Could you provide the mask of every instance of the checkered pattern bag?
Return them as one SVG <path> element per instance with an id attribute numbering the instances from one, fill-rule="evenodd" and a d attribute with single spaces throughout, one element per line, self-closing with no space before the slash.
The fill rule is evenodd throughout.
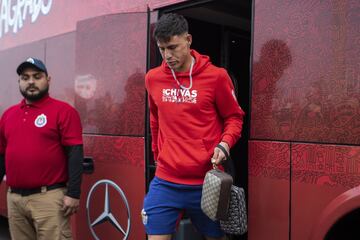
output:
<path id="1" fill-rule="evenodd" d="M 230 198 L 231 188 L 233 180 L 230 175 L 218 169 L 214 169 L 209 171 L 208 171 L 205 177 L 202 192 L 201 207 L 204 213 L 211 219 L 215 221 L 220 219 L 224 220 L 228 219 L 228 211 Z"/>
<path id="2" fill-rule="evenodd" d="M 244 189 L 233 185 L 231 188 L 231 196 L 230 200 L 229 209 L 228 208 L 229 215 L 227 220 L 220 220 L 220 224 L 223 231 L 228 234 L 239 235 L 241 235 L 247 232 L 247 216 L 246 207 L 245 194 Z"/>
<path id="3" fill-rule="evenodd" d="M 226 171 L 225 173 L 217 169 L 215 165 L 213 170 L 208 171 L 205 177 L 203 186 L 201 203 L 201 207 L 204 213 L 212 220 L 220 220 L 220 224 L 221 228 L 225 233 L 233 235 L 240 235 L 247 232 L 247 218 L 246 203 L 244 189 L 233 185 L 234 167 L 232 160 L 225 148 L 221 145 L 217 145 L 224 153 L 227 159 L 225 167 Z"/>

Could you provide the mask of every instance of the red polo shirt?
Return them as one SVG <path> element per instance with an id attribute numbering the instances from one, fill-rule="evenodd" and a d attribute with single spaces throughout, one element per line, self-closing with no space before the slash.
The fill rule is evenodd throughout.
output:
<path id="1" fill-rule="evenodd" d="M 0 154 L 5 154 L 6 178 L 7 183 L 10 187 L 23 188 L 32 188 L 68 181 L 67 158 L 63 146 L 69 146 L 82 144 L 82 131 L 80 119 L 76 110 L 67 103 L 59 101 L 46 95 L 44 98 L 32 104 L 26 104 L 25 100 L 5 111 L 0 122 Z"/>

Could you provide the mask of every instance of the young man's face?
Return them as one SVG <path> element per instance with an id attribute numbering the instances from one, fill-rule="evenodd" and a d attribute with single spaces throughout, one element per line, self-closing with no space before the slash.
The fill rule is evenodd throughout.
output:
<path id="1" fill-rule="evenodd" d="M 21 74 L 19 80 L 19 88 L 21 93 L 24 97 L 27 100 L 31 102 L 34 101 L 38 100 L 45 96 L 48 93 L 50 77 L 46 76 L 47 75 L 43 72 L 33 68 L 26 68 Z"/>
<path id="2" fill-rule="evenodd" d="M 190 46 L 192 38 L 190 34 L 184 33 L 185 34 L 172 36 L 169 41 L 165 42 L 161 41 L 157 41 L 158 46 L 163 59 L 164 59 L 170 68 L 178 72 L 187 71 L 191 63 Z"/>

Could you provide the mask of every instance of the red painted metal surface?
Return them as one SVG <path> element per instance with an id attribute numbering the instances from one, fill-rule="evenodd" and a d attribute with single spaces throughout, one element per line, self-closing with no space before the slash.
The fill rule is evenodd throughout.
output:
<path id="1" fill-rule="evenodd" d="M 360 5 L 356 0 L 323 2 L 309 1 L 265 1 L 255 0 L 254 55 L 252 87 L 251 139 L 261 139 L 343 144 L 359 144 L 360 113 L 359 109 L 360 91 L 358 63 L 360 59 L 357 27 L 359 20 L 358 10 Z M 291 210 L 288 214 L 291 218 L 290 234 L 292 239 L 322 239 L 337 219 L 351 209 L 353 199 L 358 199 L 359 192 L 353 189 L 360 184 L 359 161 L 359 147 L 311 144 L 292 144 L 291 151 Z M 273 180 L 267 179 L 258 186 L 253 184 L 251 173 L 249 183 L 249 194 L 268 185 Z M 335 200 L 341 199 L 347 190 L 353 194 L 348 202 Z M 253 237 L 250 224 L 249 239 L 279 239 L 262 236 Z M 256 234 L 264 224 L 252 221 Z M 259 182 L 268 171 L 262 170 L 255 178 Z M 260 157 L 250 157 L 250 166 L 259 161 Z M 279 200 L 273 199 L 267 204 L 277 206 Z M 269 161 L 275 165 L 278 160 L 274 159 Z M 249 199 L 250 212 L 251 206 L 253 200 Z M 274 191 L 282 188 L 277 186 Z M 249 171 L 253 171 L 251 166 Z"/>
<path id="2" fill-rule="evenodd" d="M 356 0 L 310 1 L 268 0 L 254 0 L 254 60 L 252 68 L 251 138 L 269 141 L 249 141 L 249 240 L 276 239 L 289 239 L 289 230 L 292 239 L 321 239 L 338 217 L 355 207 L 358 200 L 359 169 L 360 147 L 347 146 L 300 144 L 291 145 L 291 141 L 358 145 L 360 141 L 360 85 L 359 76 L 360 44 L 358 30 L 360 2 Z M 8 33 L 0 38 L 0 70 L 2 78 L 0 92 L 0 114 L 6 108 L 20 100 L 15 69 L 18 64 L 30 55 L 45 59 L 53 79 L 51 85 L 51 95 L 75 105 L 80 112 L 84 125 L 86 154 L 95 158 L 95 174 L 84 177 L 82 201 L 82 208 L 73 221 L 77 239 L 92 239 L 86 220 L 85 202 L 91 186 L 101 179 L 111 179 L 123 189 L 130 203 L 132 218 L 132 227 L 130 239 L 144 239 L 145 235 L 139 214 L 145 192 L 144 161 L 145 92 L 143 83 L 146 63 L 147 6 L 153 9 L 182 2 L 182 0 L 89 1 L 85 4 L 74 1 L 53 1 L 53 7 L 48 15 L 40 15 L 35 23 L 30 24 L 29 16 L 17 33 Z M 125 220 L 124 209 L 116 192 L 111 190 L 110 195 L 114 212 L 122 225 Z M 100 239 L 110 236 L 121 238 L 121 234 L 105 222 L 94 228 Z M 90 213 L 92 219 L 103 211 L 103 189 L 94 194 L 96 204 Z M 1 185 L 0 205 L 5 201 L 5 187 Z M 137 137 L 115 137 L 118 135 L 128 135 Z M 278 142 L 273 140 L 284 140 L 290 143 Z M 106 137 L 92 134 L 112 135 Z"/>
<path id="3" fill-rule="evenodd" d="M 346 206 L 346 201 L 334 201 L 331 208 L 326 210 L 325 209 L 331 202 L 346 191 L 360 185 L 360 147 L 308 144 L 293 144 L 291 149 L 292 165 L 292 180 L 291 231 L 291 239 L 297 240 L 310 239 L 310 235 L 312 231 L 315 233 L 325 231 L 317 223 L 323 215 L 328 215 L 329 211 L 333 211 L 337 208 L 337 217 L 339 218 L 346 213 L 345 209 L 349 210 Z M 352 190 L 350 193 L 360 195 L 359 189 L 356 191 Z M 335 213 L 331 221 L 334 221 Z M 348 199 L 350 194 L 346 194 Z M 327 227 L 332 227 L 328 223 Z M 355 195 L 353 195 L 349 197 L 355 197 Z M 328 228 L 325 233 L 330 229 Z"/>
<path id="4" fill-rule="evenodd" d="M 77 22 L 90 18 L 98 16 L 109 15 L 118 13 L 139 12 L 146 12 L 148 7 L 153 10 L 154 9 L 185 1 L 186 0 L 124 0 L 120 1 L 106 0 L 97 0 L 77 1 L 68 0 L 56 1 L 47 1 L 43 0 L 31 1 L 36 10 L 31 12 L 28 7 L 24 6 L 25 2 L 17 1 L 10 1 L 5 0 L 0 1 L 1 15 L 0 25 L 2 26 L 0 34 L 0 50 L 9 48 L 66 33 L 75 31 Z M 41 7 L 49 10 L 45 11 L 41 11 Z"/>
<path id="5" fill-rule="evenodd" d="M 76 63 L 75 90 L 76 94 L 75 105 L 79 111 L 83 124 L 84 132 L 89 133 L 119 135 L 133 135 L 140 136 L 144 135 L 145 117 L 145 99 L 144 78 L 146 65 L 147 17 L 146 13 L 128 13 L 99 17 L 83 21 L 78 23 L 76 34 Z"/>
<path id="6" fill-rule="evenodd" d="M 356 146 L 342 146 L 330 145 L 308 144 L 293 144 L 292 149 L 292 178 L 293 182 L 311 184 L 319 186 L 340 187 L 348 189 L 358 186 L 360 183 L 360 147 Z"/>
<path id="7" fill-rule="evenodd" d="M 248 220 L 248 239 L 252 240 L 269 239 L 284 240 L 288 239 L 289 233 L 289 212 L 290 190 L 289 186 L 290 168 L 290 144 L 277 142 L 249 141 L 249 171 Z"/>
<path id="8" fill-rule="evenodd" d="M 360 120 L 359 102 L 360 96 L 359 69 L 358 64 L 360 60 L 360 46 L 358 30 L 359 17 L 358 12 L 360 3 L 356 0 L 323 2 L 319 1 L 265 1 L 255 0 L 253 84 L 252 93 L 252 112 L 251 137 L 259 139 L 269 139 L 335 143 L 359 144 Z"/>
<path id="9" fill-rule="evenodd" d="M 317 219 L 317 222 L 312 227 L 310 236 L 309 240 L 323 240 L 327 234 L 329 230 L 333 226 L 336 221 L 346 214 L 359 208 L 360 196 L 360 188 L 356 187 L 345 192 L 341 194 L 330 202 Z"/>
<path id="10" fill-rule="evenodd" d="M 0 215 L 5 216 L 7 216 L 7 198 L 6 200 L 7 188 L 6 183 L 4 180 L 3 182 L 0 186 Z"/>
<path id="11" fill-rule="evenodd" d="M 16 68 L 20 62 L 31 56 L 44 59 L 52 79 L 50 89 L 50 94 L 55 97 L 68 102 L 78 108 L 84 122 L 85 140 L 85 154 L 92 157 L 95 162 L 95 174 L 84 176 L 81 200 L 81 211 L 71 220 L 76 239 L 91 239 L 89 227 L 87 222 L 85 206 L 87 194 L 94 183 L 102 179 L 109 179 L 113 181 L 123 190 L 130 205 L 131 217 L 131 230 L 129 239 L 144 239 L 145 235 L 140 215 L 145 189 L 144 143 L 145 109 L 145 100 L 144 77 L 146 64 L 147 18 L 146 13 L 128 13 L 118 15 L 104 16 L 79 22 L 75 31 L 15 48 L 6 50 L 0 52 L 0 66 L 3 78 L 0 99 L 0 113 L 9 106 L 18 102 L 22 98 L 18 90 Z M 110 189 L 112 212 L 121 225 L 125 225 L 124 205 L 122 200 L 114 189 Z M 104 208 L 104 190 L 100 189 L 94 193 L 92 207 L 90 214 L 92 221 Z M 95 233 L 101 238 L 111 236 L 122 239 L 123 235 L 107 222 L 94 228 Z M 4 183 L 1 187 L 0 203 L 6 203 L 6 189 Z M 86 133 L 109 134 L 113 137 L 90 136 Z M 7 204 L 1 204 L 1 214 L 5 214 Z M 128 135 L 141 137 L 115 137 L 115 135 Z M 91 84 L 93 80 L 98 81 L 95 90 Z"/>
<path id="12" fill-rule="evenodd" d="M 3 6 L 2 14 L 8 10 L 10 15 L 2 16 L 1 24 L 3 25 L 3 30 L 2 37 L 0 37 L 0 50 L 51 37 L 61 34 L 70 32 L 75 30 L 77 22 L 83 20 L 93 17 L 118 13 L 121 12 L 147 12 L 147 0 L 125 0 L 121 1 L 103 0 L 71 1 L 73 0 L 51 1 L 44 1 L 42 0 L 29 2 L 37 2 L 35 9 L 39 10 L 38 15 L 30 13 L 29 8 L 25 9 L 23 5 L 18 2 L 22 1 L 5 1 L 6 0 L 0 2 L 0 7 Z M 41 7 L 42 2 L 45 8 L 49 7 L 47 14 L 43 14 L 37 5 Z M 12 25 L 10 20 L 4 20 L 11 17 L 16 19 L 15 23 Z M 16 17 L 14 17 L 15 13 L 11 9 L 16 6 Z M 21 16 L 25 16 L 25 20 L 21 19 Z M 5 28 L 8 28 L 8 32 L 5 33 Z M 32 23 L 32 18 L 37 19 Z"/>
<path id="13" fill-rule="evenodd" d="M 75 92 L 74 91 L 75 65 L 75 32 L 69 33 L 54 37 L 46 40 L 46 64 L 50 77 L 51 75 L 50 89 L 50 93 L 52 97 L 65 101 L 72 105 L 74 105 Z"/>
<path id="14" fill-rule="evenodd" d="M 105 179 L 113 180 L 123 191 L 130 205 L 131 223 L 129 239 L 133 240 L 146 238 L 140 214 L 145 193 L 144 158 L 144 138 L 100 136 L 85 136 L 84 142 L 85 150 L 85 155 L 93 157 L 95 164 L 95 171 L 92 175 L 87 175 L 83 178 L 81 201 L 81 209 L 76 216 L 76 235 L 77 239 L 93 239 L 87 221 L 87 212 L 85 206 L 88 194 L 92 186 L 100 180 Z M 111 211 L 114 216 L 121 226 L 125 228 L 127 219 L 126 208 L 119 194 L 112 188 L 109 189 Z M 107 221 L 94 227 L 93 229 L 99 239 L 123 239 L 124 235 L 115 229 L 116 228 Z M 92 194 L 92 200 L 89 211 L 91 221 L 94 221 L 104 210 L 104 188 L 100 188 Z"/>

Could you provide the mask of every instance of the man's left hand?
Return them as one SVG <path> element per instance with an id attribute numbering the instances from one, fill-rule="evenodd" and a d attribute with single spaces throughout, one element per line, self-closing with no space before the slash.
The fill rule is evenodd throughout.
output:
<path id="1" fill-rule="evenodd" d="M 77 211 L 79 207 L 79 199 L 73 198 L 70 197 L 65 195 L 63 199 L 63 206 L 62 210 L 64 211 L 64 216 L 69 216 L 77 212 Z"/>
<path id="2" fill-rule="evenodd" d="M 212 156 L 211 160 L 212 164 L 218 165 L 222 163 L 222 162 L 226 160 L 226 156 L 225 155 L 221 149 L 217 147 L 215 147 L 213 156 Z M 229 149 L 230 151 L 229 145 L 225 142 L 220 142 L 219 144 L 223 146 L 226 150 L 229 155 Z"/>

